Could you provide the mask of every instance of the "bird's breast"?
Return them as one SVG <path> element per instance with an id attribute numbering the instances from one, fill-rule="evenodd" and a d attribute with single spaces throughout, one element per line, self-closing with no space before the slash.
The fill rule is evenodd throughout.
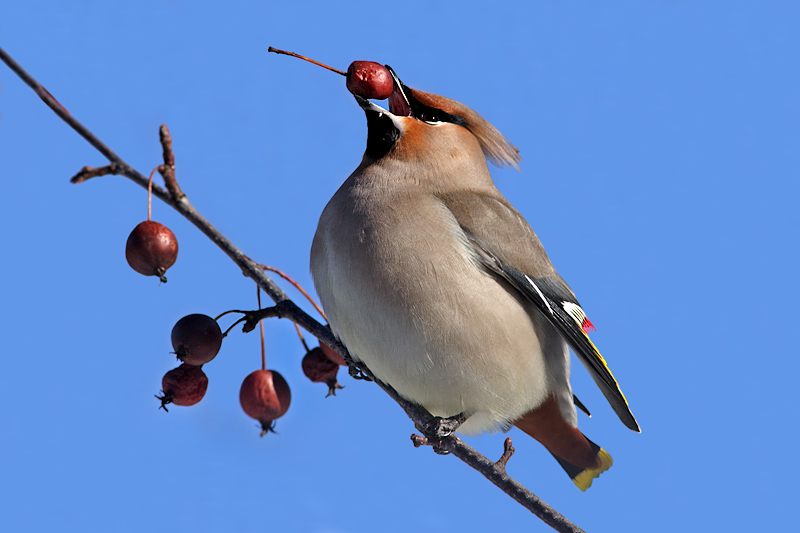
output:
<path id="1" fill-rule="evenodd" d="M 527 307 L 479 264 L 454 216 L 438 198 L 411 188 L 373 194 L 362 188 L 340 189 L 323 212 L 312 249 L 312 272 L 318 292 L 333 330 L 355 358 L 363 361 L 381 379 L 392 385 L 400 394 L 426 407 L 439 417 L 480 412 L 487 414 L 477 431 L 493 428 L 541 403 L 546 396 L 544 369 L 536 327 Z"/>

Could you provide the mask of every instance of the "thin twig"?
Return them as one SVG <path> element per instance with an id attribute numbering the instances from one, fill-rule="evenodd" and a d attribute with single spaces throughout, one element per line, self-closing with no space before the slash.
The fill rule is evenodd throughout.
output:
<path id="1" fill-rule="evenodd" d="M 102 167 L 97 167 L 85 166 L 74 176 L 70 180 L 71 183 L 76 184 L 81 183 L 89 179 L 102 176 L 120 174 L 120 168 L 118 164 L 113 163 Z"/>
<path id="2" fill-rule="evenodd" d="M 304 348 L 306 353 L 310 351 L 310 349 L 308 345 L 305 340 L 304 336 L 302 334 L 301 330 L 298 325 L 294 323 L 295 328 L 299 336 L 301 342 Z"/>
<path id="3" fill-rule="evenodd" d="M 247 315 L 235 323 L 245 321 L 243 331 L 252 331 L 261 319 L 269 317 L 289 318 L 335 350 L 344 357 L 351 369 L 371 379 L 401 406 L 417 428 L 426 433 L 440 422 L 422 407 L 404 399 L 390 386 L 378 380 L 364 364 L 354 362 L 345 348 L 333 335 L 330 329 L 313 319 L 289 299 L 285 293 L 266 276 L 260 266 L 246 256 L 195 210 L 184 196 L 172 196 L 169 192 L 154 184 L 152 193 L 172 207 L 198 228 L 220 248 L 275 302 L 275 306 L 255 312 L 242 312 Z M 480 454 L 453 434 L 445 437 L 425 436 L 427 440 L 433 442 L 440 451 L 451 453 L 485 476 L 489 480 L 556 530 L 565 533 L 578 533 L 582 531 L 509 476 L 502 467 Z M 14 61 L 1 47 L 0 57 L 56 114 L 112 163 L 104 168 L 110 171 L 96 174 L 92 177 L 108 174 L 118 174 L 123 175 L 146 189 L 149 180 L 129 165 L 76 119 L 40 84 Z M 77 176 L 93 174 L 85 168 Z M 279 50 L 269 49 L 278 53 L 285 53 Z"/>
<path id="4" fill-rule="evenodd" d="M 329 66 L 296 53 L 282 50 L 270 46 L 267 51 L 273 53 L 286 55 L 302 59 L 329 70 L 344 76 L 348 75 L 345 72 L 335 68 Z"/>
<path id="5" fill-rule="evenodd" d="M 278 274 L 279 275 L 295 287 L 312 305 L 323 318 L 327 321 L 327 318 L 324 312 L 320 307 L 308 293 L 304 290 L 302 286 L 285 273 L 278 269 L 267 265 L 260 265 L 262 269 L 270 271 Z"/>
<path id="6" fill-rule="evenodd" d="M 504 442 L 504 451 L 502 455 L 494 464 L 499 468 L 501 468 L 505 471 L 508 462 L 511 457 L 515 452 L 515 450 L 513 447 L 511 438 L 507 437 Z"/>
<path id="7" fill-rule="evenodd" d="M 159 170 L 164 180 L 166 188 L 174 199 L 180 199 L 185 196 L 178 184 L 175 175 L 175 160 L 172 145 L 172 137 L 166 125 L 162 124 L 159 130 L 159 135 L 162 146 L 164 164 L 158 167 Z"/>
<path id="8" fill-rule="evenodd" d="M 224 337 L 222 338 L 227 337 L 228 333 L 232 330 L 239 324 L 247 321 L 247 316 L 244 316 L 238 319 L 225 330 L 222 335 Z"/>
<path id="9" fill-rule="evenodd" d="M 291 311 L 287 309 L 287 302 L 294 304 L 289 301 L 283 301 L 271 307 L 248 312 L 244 318 L 246 319 L 242 329 L 243 333 L 247 333 L 253 331 L 260 321 L 266 318 L 271 318 L 275 317 L 292 319 Z"/>
<path id="10" fill-rule="evenodd" d="M 213 319 L 218 322 L 221 318 L 229 314 L 236 313 L 245 313 L 245 312 L 237 310 L 229 310 L 224 312 L 217 316 L 217 317 Z"/>
<path id="11" fill-rule="evenodd" d="M 148 211 L 147 220 L 151 222 L 152 212 L 152 193 L 153 177 L 158 168 L 152 170 L 149 176 L 148 181 Z"/>
<path id="12" fill-rule="evenodd" d="M 259 321 L 260 334 L 261 354 L 262 370 L 266 371 L 265 341 L 264 335 L 264 331 L 263 320 Z M 261 289 L 257 285 L 257 300 L 259 312 L 261 309 L 261 299 L 260 295 Z M 294 327 L 297 327 L 296 323 Z"/>

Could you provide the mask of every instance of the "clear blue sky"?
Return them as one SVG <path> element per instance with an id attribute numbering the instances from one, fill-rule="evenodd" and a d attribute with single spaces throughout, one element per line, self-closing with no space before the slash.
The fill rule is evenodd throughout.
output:
<path id="1" fill-rule="evenodd" d="M 798 274 L 800 103 L 800 5 L 787 1 L 597 1 L 338 3 L 293 8 L 293 2 L 118 1 L 6 1 L 0 17 L 0 44 L 104 141 L 144 174 L 160 163 L 158 124 L 167 123 L 173 134 L 180 183 L 194 205 L 251 257 L 287 271 L 311 290 L 307 255 L 320 211 L 337 187 L 359 162 L 365 145 L 366 120 L 339 76 L 294 59 L 266 53 L 269 45 L 302 53 L 343 69 L 356 58 L 390 64 L 409 86 L 455 98 L 480 112 L 521 149 L 523 171 L 493 170 L 498 187 L 527 218 L 598 329 L 593 338 L 613 369 L 644 431 L 637 436 L 620 423 L 583 369 L 576 365 L 573 386 L 594 417 L 580 417 L 581 430 L 612 453 L 616 464 L 584 494 L 576 489 L 541 445 L 512 430 L 516 451 L 508 472 L 588 532 L 761 531 L 796 527 L 797 466 Z M 257 335 L 232 334 L 206 371 L 211 381 L 204 401 L 192 408 L 156 409 L 161 376 L 174 365 L 168 334 L 180 316 L 255 307 L 254 285 L 203 236 L 164 204 L 154 203 L 154 217 L 177 233 L 181 253 L 164 286 L 129 269 L 123 255 L 126 236 L 146 215 L 146 192 L 121 177 L 104 177 L 75 187 L 67 180 L 84 165 L 105 165 L 104 159 L 63 123 L 4 66 L 0 65 L 0 174 L 3 180 L 2 320 L 4 337 L 0 403 L 0 531 L 237 531 L 364 532 L 438 528 L 443 531 L 549 531 L 545 525 L 456 459 L 411 447 L 412 423 L 376 386 L 341 377 L 346 388 L 333 399 L 301 374 L 302 351 L 291 324 L 273 319 L 266 324 L 268 365 L 284 374 L 293 389 L 293 404 L 274 434 L 263 438 L 238 405 L 238 385 L 261 363 Z M 491 458 L 500 456 L 504 434 L 468 440 Z"/>

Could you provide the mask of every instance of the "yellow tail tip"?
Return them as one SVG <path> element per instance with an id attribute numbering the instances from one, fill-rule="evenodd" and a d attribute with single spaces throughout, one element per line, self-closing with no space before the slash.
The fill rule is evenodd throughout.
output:
<path id="1" fill-rule="evenodd" d="M 594 479 L 598 477 L 612 466 L 613 462 L 612 458 L 608 452 L 601 448 L 598 452 L 597 458 L 599 459 L 600 464 L 597 468 L 591 469 L 586 469 L 580 472 L 577 476 L 572 479 L 576 486 L 582 491 L 586 491 L 591 486 Z"/>

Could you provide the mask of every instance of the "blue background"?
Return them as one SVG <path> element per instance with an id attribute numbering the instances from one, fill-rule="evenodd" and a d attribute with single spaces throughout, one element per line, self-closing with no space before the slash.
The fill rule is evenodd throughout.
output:
<path id="1" fill-rule="evenodd" d="M 496 184 L 536 229 L 560 273 L 571 284 L 598 331 L 591 336 L 609 362 L 644 430 L 640 436 L 623 427 L 580 365 L 572 384 L 594 417 L 580 417 L 581 430 L 612 453 L 616 464 L 584 494 L 577 490 L 542 446 L 512 429 L 516 451 L 509 473 L 588 532 L 761 531 L 795 527 L 798 477 L 795 381 L 798 377 L 798 150 L 800 134 L 799 4 L 787 1 L 607 1 L 334 3 L 157 1 L 114 2 L 7 1 L 0 11 L 0 44 L 54 94 L 69 111 L 145 175 L 162 160 L 157 127 L 165 122 L 173 132 L 179 182 L 193 204 L 249 256 L 289 273 L 311 290 L 307 254 L 319 214 L 332 193 L 359 162 L 365 145 L 365 119 L 340 77 L 298 60 L 266 53 L 269 45 L 301 53 L 343 69 L 356 58 L 390 64 L 407 85 L 460 100 L 482 114 L 521 149 L 523 173 L 493 169 Z M 211 382 L 205 399 L 193 408 L 156 409 L 161 376 L 175 365 L 169 340 L 170 328 L 182 315 L 255 307 L 255 287 L 214 245 L 168 207 L 154 202 L 154 218 L 174 229 L 181 254 L 163 286 L 130 270 L 122 253 L 127 235 L 146 215 L 146 192 L 122 177 L 104 177 L 76 186 L 67 180 L 83 166 L 107 163 L 8 70 L 0 65 L 0 175 L 2 179 L 2 369 L 0 383 L 0 531 L 264 531 L 363 532 L 437 528 L 446 531 L 549 531 L 548 527 L 459 461 L 411 446 L 412 423 L 377 387 L 341 376 L 346 389 L 326 400 L 324 385 L 310 384 L 300 372 L 302 349 L 290 322 L 266 322 L 268 365 L 284 374 L 294 390 L 291 409 L 265 439 L 237 403 L 240 382 L 261 364 L 257 334 L 233 333 L 206 369 Z M 504 434 L 467 439 L 490 458 L 500 457 Z"/>

